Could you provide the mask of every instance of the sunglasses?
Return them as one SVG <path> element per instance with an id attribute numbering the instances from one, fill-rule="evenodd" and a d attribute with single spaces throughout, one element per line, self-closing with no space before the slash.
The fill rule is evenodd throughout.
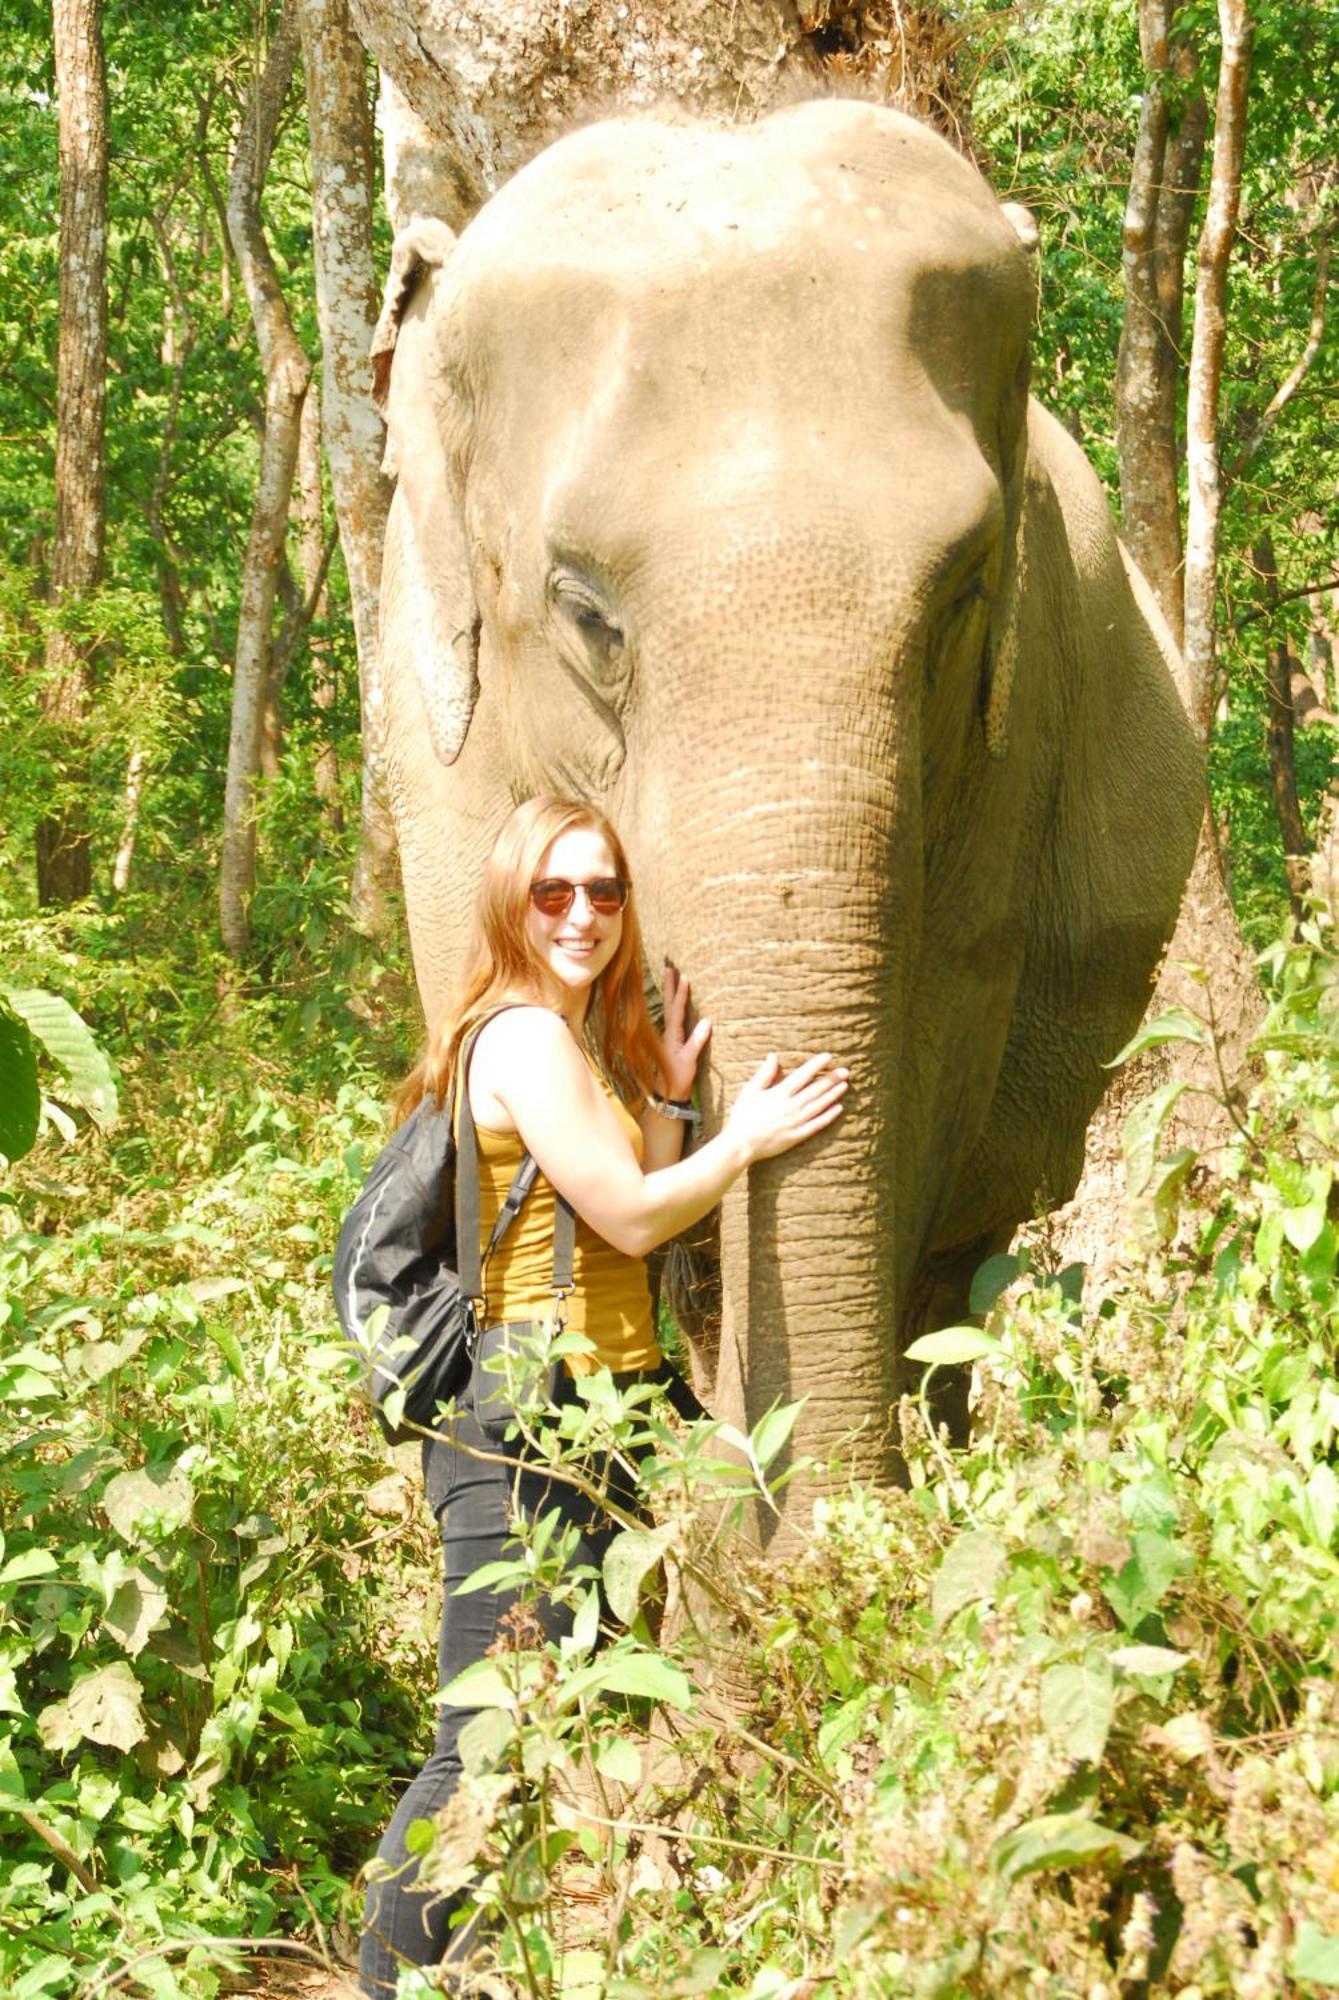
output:
<path id="1" fill-rule="evenodd" d="M 565 916 L 571 908 L 578 890 L 585 892 L 591 911 L 598 916 L 608 917 L 618 914 L 625 907 L 631 884 L 623 878 L 611 876 L 597 878 L 585 883 L 574 883 L 563 878 L 544 878 L 532 883 L 530 890 L 530 900 L 540 914 L 553 918 Z"/>

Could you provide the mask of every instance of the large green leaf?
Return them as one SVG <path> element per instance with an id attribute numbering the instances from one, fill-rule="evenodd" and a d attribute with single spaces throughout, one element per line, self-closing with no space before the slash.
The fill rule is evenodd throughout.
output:
<path id="1" fill-rule="evenodd" d="M 38 1083 L 36 1046 L 27 1025 L 0 1003 L 0 1151 L 9 1161 L 17 1161 L 30 1150 L 36 1138 L 40 1117 L 40 1091 Z"/>
<path id="2" fill-rule="evenodd" d="M 1183 1080 L 1173 1080 L 1161 1086 L 1140 1101 L 1126 1121 L 1123 1136 L 1128 1191 L 1135 1199 L 1147 1193 L 1153 1178 L 1159 1146 L 1165 1126 L 1177 1102 L 1188 1086 Z"/>
<path id="3" fill-rule="evenodd" d="M 1291 1970 L 1294 1977 L 1325 1987 L 1339 1987 L 1339 1936 L 1324 1933 L 1311 1919 L 1304 1919 L 1299 1927 L 1293 1952 Z"/>
<path id="4" fill-rule="evenodd" d="M 962 1535 L 948 1547 L 934 1578 L 931 1591 L 932 1611 L 936 1625 L 942 1627 L 954 1613 L 969 1603 L 992 1596 L 1000 1572 L 1007 1559 L 1007 1550 L 1001 1542 L 987 1531 L 974 1531 Z"/>
<path id="5" fill-rule="evenodd" d="M 1185 1009 L 1174 1008 L 1144 1024 L 1135 1035 L 1104 1067 L 1115 1069 L 1147 1049 L 1175 1042 L 1204 1046 L 1209 1042 L 1209 1031 L 1206 1023 Z"/>
<path id="6" fill-rule="evenodd" d="M 1081 1811 L 1043 1815 L 1012 1830 L 996 1843 L 993 1856 L 995 1867 L 1007 1881 L 1029 1873 L 1073 1869 L 1100 1858 L 1127 1859 L 1138 1853 L 1140 1844 L 1093 1820 Z"/>
<path id="7" fill-rule="evenodd" d="M 656 1529 L 628 1529 L 617 1535 L 606 1550 L 603 1566 L 605 1593 L 611 1610 L 624 1625 L 632 1626 L 637 1616 L 642 1588 L 649 1573 L 657 1566 L 674 1539 L 674 1531 L 666 1526 Z"/>
<path id="8" fill-rule="evenodd" d="M 936 1366 L 965 1364 L 986 1358 L 999 1352 L 1000 1341 L 974 1326 L 960 1325 L 940 1329 L 917 1338 L 905 1351 L 908 1359 Z"/>
<path id="9" fill-rule="evenodd" d="M 75 1099 L 104 1130 L 115 1122 L 118 1109 L 117 1089 L 109 1061 L 95 1041 L 85 1022 L 65 999 L 41 989 L 25 989 L 0 986 L 0 995 L 66 1076 Z"/>
<path id="10" fill-rule="evenodd" d="M 78 1677 L 65 1701 L 49 1705 L 37 1717 L 37 1727 L 46 1747 L 64 1754 L 85 1738 L 104 1747 L 129 1751 L 146 1736 L 147 1728 L 141 1705 L 143 1689 L 129 1665 L 121 1660 Z"/>
<path id="11" fill-rule="evenodd" d="M 1098 1655 L 1082 1663 L 1061 1663 L 1047 1669 L 1040 1678 L 1040 1711 L 1047 1732 L 1069 1758 L 1097 1765 L 1102 1759 L 1114 1711 L 1114 1683 L 1110 1665 Z"/>

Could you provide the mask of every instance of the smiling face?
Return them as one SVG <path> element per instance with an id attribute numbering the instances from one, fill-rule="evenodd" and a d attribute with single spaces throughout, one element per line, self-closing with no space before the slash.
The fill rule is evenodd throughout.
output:
<path id="1" fill-rule="evenodd" d="M 547 979 L 557 984 L 563 997 L 563 1012 L 570 1020 L 581 1021 L 595 983 L 614 958 L 623 934 L 623 912 L 602 916 L 591 908 L 588 897 L 579 886 L 570 908 L 562 916 L 548 917 L 529 903 L 526 922 L 527 938 L 534 957 Z M 534 879 L 563 878 L 578 886 L 620 874 L 618 864 L 604 836 L 592 827 L 572 827 L 557 837 L 546 849 Z"/>

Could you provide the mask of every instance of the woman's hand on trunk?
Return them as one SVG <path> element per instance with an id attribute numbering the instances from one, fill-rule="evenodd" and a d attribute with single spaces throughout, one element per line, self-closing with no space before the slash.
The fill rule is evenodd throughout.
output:
<path id="1" fill-rule="evenodd" d="M 775 1052 L 768 1055 L 741 1090 L 726 1120 L 725 1132 L 743 1143 L 752 1162 L 780 1155 L 827 1127 L 839 1116 L 850 1075 L 828 1052 L 812 1056 L 787 1074 Z"/>

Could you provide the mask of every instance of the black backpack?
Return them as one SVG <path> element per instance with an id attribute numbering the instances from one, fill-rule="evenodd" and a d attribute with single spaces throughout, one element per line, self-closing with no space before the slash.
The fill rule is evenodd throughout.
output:
<path id="1" fill-rule="evenodd" d="M 469 1379 L 471 1353 L 477 1337 L 476 1302 L 482 1297 L 482 1264 L 505 1236 L 539 1175 L 536 1161 L 525 1153 L 481 1256 L 477 1145 L 466 1085 L 473 1046 L 485 1022 L 480 1022 L 463 1043 L 459 1060 L 460 1149 L 453 1131 L 454 1086 L 444 1105 L 425 1097 L 381 1151 L 341 1228 L 332 1268 L 336 1308 L 344 1338 L 364 1366 L 366 1391 L 388 1442 L 399 1445 L 435 1426 L 439 1405 L 458 1396 Z"/>

